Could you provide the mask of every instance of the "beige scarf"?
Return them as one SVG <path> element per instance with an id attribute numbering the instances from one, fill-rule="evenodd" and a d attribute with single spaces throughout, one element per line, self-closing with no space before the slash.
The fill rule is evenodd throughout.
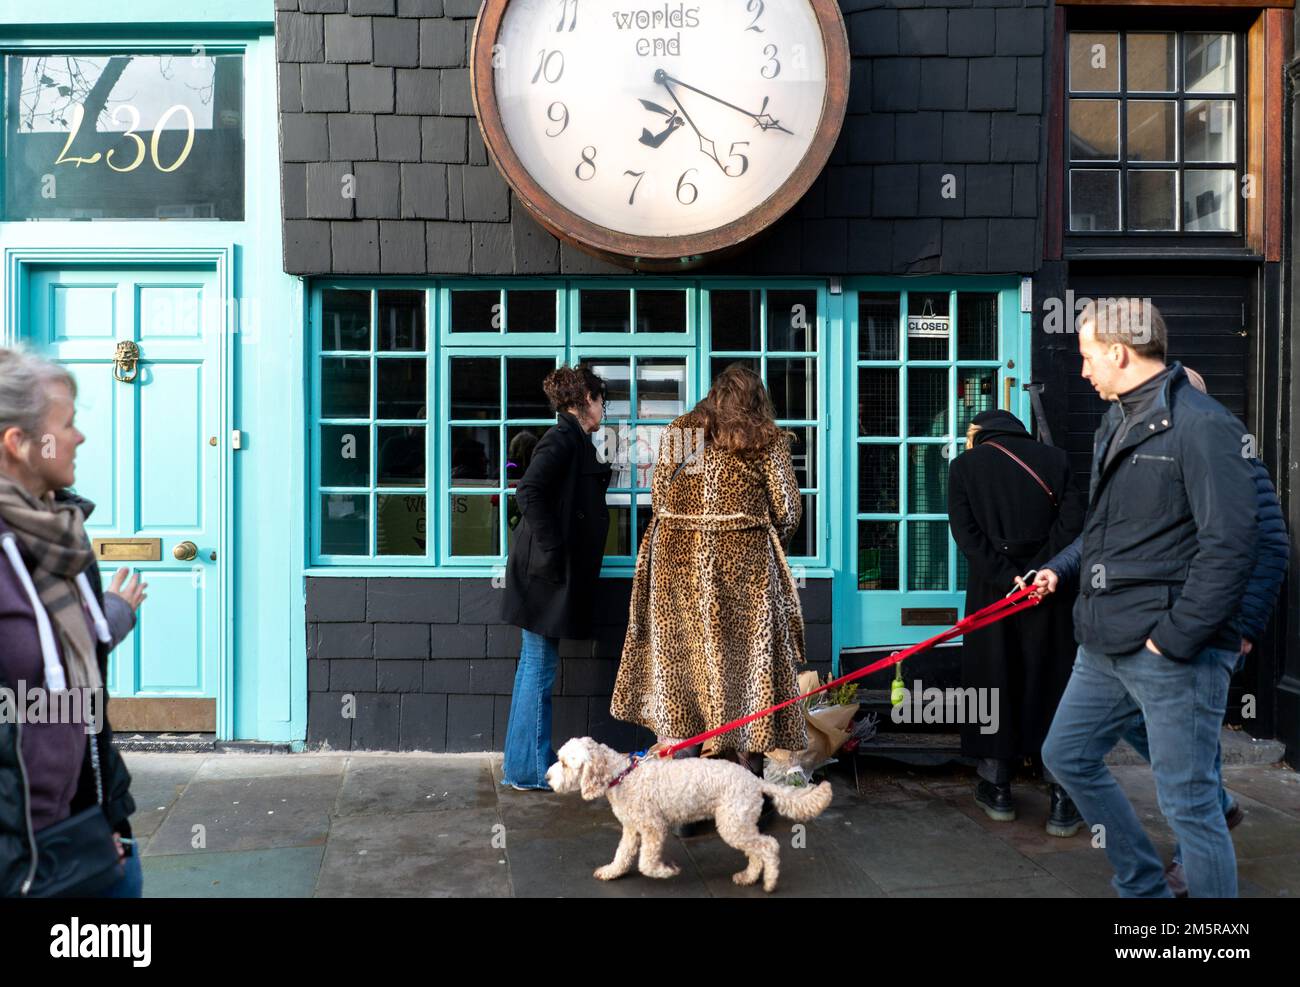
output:
<path id="1" fill-rule="evenodd" d="M 60 646 L 68 689 L 102 687 L 94 638 L 75 578 L 96 561 L 84 528 L 84 517 L 75 504 L 55 502 L 53 492 L 39 499 L 20 485 L 0 475 L 0 517 L 12 531 L 26 559 L 32 563 L 31 579 L 53 625 Z"/>

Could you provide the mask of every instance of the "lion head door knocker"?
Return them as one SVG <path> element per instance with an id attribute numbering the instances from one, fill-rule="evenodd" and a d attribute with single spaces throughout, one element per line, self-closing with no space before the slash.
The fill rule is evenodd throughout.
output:
<path id="1" fill-rule="evenodd" d="M 140 356 L 139 346 L 134 342 L 129 340 L 122 340 L 117 345 L 113 361 L 113 375 L 115 380 L 126 383 L 134 383 L 138 375 L 138 364 Z"/>

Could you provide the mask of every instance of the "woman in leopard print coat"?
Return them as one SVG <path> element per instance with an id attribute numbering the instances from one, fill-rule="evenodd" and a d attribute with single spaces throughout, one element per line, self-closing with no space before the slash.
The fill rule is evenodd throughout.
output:
<path id="1" fill-rule="evenodd" d="M 641 543 L 635 571 L 628 629 L 611 707 L 613 717 L 651 728 L 662 741 L 684 739 L 798 695 L 796 665 L 806 661 L 800 599 L 784 552 L 801 521 L 802 507 L 787 434 L 776 427 L 770 398 L 759 376 L 735 364 L 720 374 L 708 396 L 690 413 L 675 420 L 663 436 L 652 481 L 653 520 Z M 802 713 L 796 705 L 719 737 L 714 743 L 720 751 L 760 752 L 776 749 L 802 749 L 807 743 Z"/>

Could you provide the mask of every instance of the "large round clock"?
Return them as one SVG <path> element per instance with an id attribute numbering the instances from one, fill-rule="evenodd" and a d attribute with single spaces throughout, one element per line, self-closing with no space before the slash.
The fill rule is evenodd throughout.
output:
<path id="1" fill-rule="evenodd" d="M 848 92 L 849 52 L 837 0 L 485 0 L 478 19 L 471 58 L 474 105 L 489 154 L 522 203 L 549 231 L 592 253 L 641 269 L 680 269 L 736 247 L 766 229 L 802 197 L 825 165 L 842 127 Z"/>

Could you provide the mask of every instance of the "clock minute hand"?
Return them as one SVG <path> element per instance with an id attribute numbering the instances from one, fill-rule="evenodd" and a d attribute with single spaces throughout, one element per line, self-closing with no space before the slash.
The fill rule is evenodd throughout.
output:
<path id="1" fill-rule="evenodd" d="M 765 112 L 769 99 L 764 99 L 763 105 L 757 113 L 747 110 L 697 87 L 670 76 L 660 70 L 656 74 L 657 81 L 662 74 L 662 81 L 666 87 L 670 83 L 675 84 L 699 94 L 754 120 L 756 125 L 765 131 L 775 129 L 790 134 L 794 133 L 782 126 L 779 121 Z"/>
<path id="2" fill-rule="evenodd" d="M 704 136 L 676 95 L 668 81 L 669 78 L 661 68 L 655 72 L 654 80 L 665 88 L 677 109 L 695 132 L 700 146 L 700 150 L 708 156 L 726 173 L 726 167 L 718 156 L 715 142 Z"/>

